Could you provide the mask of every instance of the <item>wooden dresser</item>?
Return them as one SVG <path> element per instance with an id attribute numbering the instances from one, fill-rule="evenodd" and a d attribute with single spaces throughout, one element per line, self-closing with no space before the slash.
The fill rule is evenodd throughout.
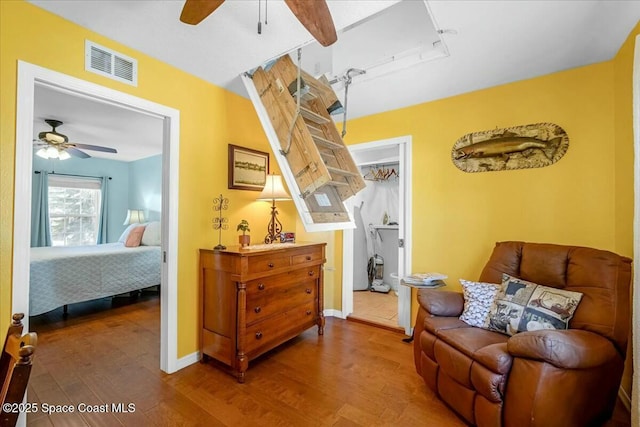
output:
<path id="1" fill-rule="evenodd" d="M 324 327 L 323 304 L 323 265 L 325 261 L 325 243 L 274 245 L 275 249 L 241 249 L 237 246 L 219 251 L 200 249 L 200 277 L 202 309 L 201 349 L 202 361 L 206 362 L 211 357 L 224 364 L 237 377 L 239 382 L 243 382 L 249 361 L 301 333 L 314 325 L 318 325 L 318 333 L 322 336 Z"/>

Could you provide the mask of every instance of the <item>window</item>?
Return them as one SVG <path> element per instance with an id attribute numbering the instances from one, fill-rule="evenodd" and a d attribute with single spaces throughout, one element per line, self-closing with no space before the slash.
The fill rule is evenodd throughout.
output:
<path id="1" fill-rule="evenodd" d="M 97 244 L 100 218 L 101 198 L 101 179 L 83 178 L 55 175 L 50 175 L 48 198 L 51 236 L 52 240 L 52 246 L 66 246 L 93 245 Z"/>

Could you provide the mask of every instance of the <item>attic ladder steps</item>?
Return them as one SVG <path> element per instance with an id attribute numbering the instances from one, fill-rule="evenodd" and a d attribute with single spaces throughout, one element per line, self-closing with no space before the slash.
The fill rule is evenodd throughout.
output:
<path id="1" fill-rule="evenodd" d="M 330 119 L 328 119 L 316 113 L 311 110 L 301 106 L 300 108 L 300 112 L 303 117 L 304 118 L 313 122 L 313 123 L 322 125 L 330 122 Z"/>
<path id="2" fill-rule="evenodd" d="M 326 166 L 330 173 L 350 177 L 357 176 L 360 174 L 349 171 L 333 167 L 326 165 L 328 166 Z"/>
<path id="3" fill-rule="evenodd" d="M 258 67 L 251 77 L 260 101 L 266 112 L 278 140 L 269 139 L 272 145 L 281 149 L 284 155 L 282 161 L 286 161 L 309 213 L 315 223 L 351 221 L 343 202 L 367 186 L 349 151 L 328 112 L 328 108 L 339 101 L 326 79 L 317 79 L 300 69 L 300 74 L 305 86 L 300 87 L 300 105 L 297 104 L 298 68 L 287 54 L 267 68 Z"/>

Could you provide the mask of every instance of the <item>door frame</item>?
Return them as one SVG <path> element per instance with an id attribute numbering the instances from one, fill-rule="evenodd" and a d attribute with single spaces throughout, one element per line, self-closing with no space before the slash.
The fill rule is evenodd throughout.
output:
<path id="1" fill-rule="evenodd" d="M 12 295 L 12 312 L 25 313 L 25 329 L 29 330 L 29 297 L 32 172 L 33 149 L 32 149 L 35 95 L 35 85 L 43 85 L 94 100 L 163 119 L 162 190 L 161 228 L 163 237 L 161 247 L 163 257 L 160 292 L 161 298 L 161 344 L 160 367 L 164 372 L 171 373 L 178 369 L 177 348 L 177 304 L 178 200 L 179 135 L 180 111 L 172 108 L 90 82 L 22 61 L 18 61 L 16 124 L 14 208 Z"/>
<path id="2" fill-rule="evenodd" d="M 412 139 L 411 134 L 388 139 L 350 145 L 348 147 L 351 153 L 372 149 L 399 146 L 399 168 L 400 172 L 399 183 L 399 217 L 398 238 L 404 240 L 404 246 L 399 248 L 398 255 L 398 277 L 411 273 L 412 269 L 411 249 L 412 223 L 412 191 L 411 178 L 412 174 L 411 167 Z M 354 247 L 353 243 L 354 233 L 352 229 L 344 229 L 343 234 L 342 308 L 342 317 L 345 318 L 353 312 L 353 255 Z M 400 327 L 404 328 L 406 335 L 411 335 L 413 331 L 411 324 L 411 291 L 409 287 L 398 285 L 398 322 Z"/>

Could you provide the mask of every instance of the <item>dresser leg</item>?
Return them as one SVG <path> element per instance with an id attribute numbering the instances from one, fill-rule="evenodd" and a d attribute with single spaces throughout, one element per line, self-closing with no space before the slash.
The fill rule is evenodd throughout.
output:
<path id="1" fill-rule="evenodd" d="M 239 352 L 237 356 L 237 367 L 238 365 L 237 378 L 239 383 L 244 383 L 245 381 L 245 372 L 247 371 L 248 367 L 248 359 L 244 353 L 243 352 Z"/>
<path id="2" fill-rule="evenodd" d="M 318 335 L 323 335 L 324 333 L 325 319 L 323 314 L 321 313 L 318 318 L 317 322 L 318 326 Z"/>

